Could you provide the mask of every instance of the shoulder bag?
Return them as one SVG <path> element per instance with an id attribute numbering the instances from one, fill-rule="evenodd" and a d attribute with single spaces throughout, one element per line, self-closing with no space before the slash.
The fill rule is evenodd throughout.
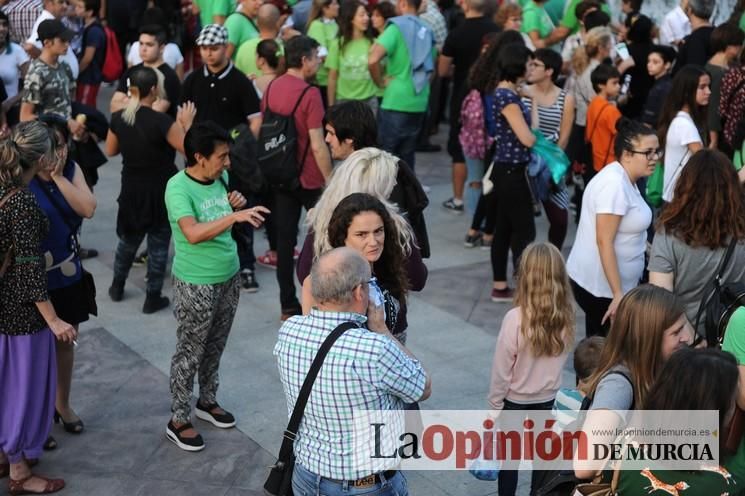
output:
<path id="1" fill-rule="evenodd" d="M 95 282 L 92 274 L 84 269 L 80 255 L 80 245 L 78 237 L 78 232 L 79 226 L 75 226 L 65 214 L 64 210 L 57 200 L 43 185 L 41 189 L 52 205 L 59 213 L 63 221 L 70 231 L 70 241 L 73 252 L 80 263 L 81 271 L 81 280 L 86 298 L 88 313 L 97 316 L 98 314 L 96 299 L 96 291 Z"/>
<path id="2" fill-rule="evenodd" d="M 316 355 L 307 374 L 297 398 L 293 411 L 284 434 L 277 462 L 271 467 L 269 475 L 264 485 L 265 494 L 271 496 L 292 496 L 292 478 L 295 464 L 294 443 L 312 387 L 328 352 L 336 341 L 342 334 L 350 329 L 359 327 L 355 322 L 345 322 L 334 329 L 324 341 Z"/>
<path id="3" fill-rule="evenodd" d="M 2 261 L 0 265 L 0 279 L 4 276 L 12 261 L 14 249 L 14 245 L 11 241 L 11 245 L 8 250 L 5 254 Z M 5 194 L 3 198 L 0 201 L 0 209 L 17 193 L 22 190 L 20 188 L 13 188 Z"/>

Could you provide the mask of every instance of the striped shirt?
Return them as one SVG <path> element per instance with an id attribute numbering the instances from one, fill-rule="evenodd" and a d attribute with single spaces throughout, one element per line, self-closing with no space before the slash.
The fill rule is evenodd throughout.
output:
<path id="1" fill-rule="evenodd" d="M 559 141 L 561 124 L 567 92 L 566 90 L 561 90 L 555 102 L 549 106 L 538 105 L 538 128 L 547 140 L 556 143 Z M 565 185 L 560 183 L 557 191 L 552 191 L 550 195 L 550 201 L 559 207 L 564 210 L 568 209 L 569 201 L 569 195 Z M 532 99 L 524 96 L 522 100 L 528 111 L 532 113 Z"/>
<path id="2" fill-rule="evenodd" d="M 353 480 L 396 467 L 400 461 L 392 458 L 370 460 L 373 450 L 366 457 L 355 448 L 355 416 L 366 410 L 403 410 L 404 404 L 417 401 L 425 391 L 426 374 L 418 361 L 407 356 L 392 339 L 363 328 L 347 330 L 331 348 L 313 386 L 294 445 L 296 461 L 311 472 L 327 478 Z M 326 337 L 340 324 L 351 321 L 364 324 L 367 317 L 354 313 L 325 312 L 314 308 L 309 315 L 292 317 L 285 322 L 279 331 L 278 341 L 274 349 L 290 417 L 304 380 L 313 360 Z M 395 453 L 399 443 L 397 436 L 382 436 L 380 454 Z"/>

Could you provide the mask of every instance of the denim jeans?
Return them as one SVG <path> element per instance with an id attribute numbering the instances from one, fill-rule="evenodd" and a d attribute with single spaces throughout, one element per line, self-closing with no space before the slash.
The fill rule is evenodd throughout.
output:
<path id="1" fill-rule="evenodd" d="M 415 154 L 418 134 L 424 122 L 425 113 L 416 113 L 393 111 L 380 108 L 378 111 L 377 121 L 378 125 L 378 142 L 380 147 L 384 150 L 397 156 L 404 161 L 414 170 L 415 164 Z"/>
<path id="2" fill-rule="evenodd" d="M 347 481 L 341 483 L 332 481 L 313 473 L 296 463 L 294 467 L 292 486 L 294 496 L 405 496 L 409 495 L 406 479 L 399 470 L 391 479 L 387 480 L 381 475 L 382 482 L 363 488 L 356 488 Z"/>
<path id="3" fill-rule="evenodd" d="M 466 209 L 469 213 L 474 214 L 476 210 L 482 191 L 481 187 L 474 188 L 470 185 L 473 183 L 481 183 L 485 172 L 485 167 L 483 159 L 474 158 L 465 156 L 465 162 L 467 169 L 467 176 L 465 194 L 465 203 Z"/>
<path id="4" fill-rule="evenodd" d="M 123 284 L 127 278 L 138 249 L 143 239 L 147 236 L 147 282 L 146 289 L 147 293 L 160 294 L 162 289 L 166 270 L 171 232 L 170 225 L 153 227 L 150 231 L 134 234 L 129 234 L 120 238 L 116 251 L 114 265 L 114 282 Z"/>

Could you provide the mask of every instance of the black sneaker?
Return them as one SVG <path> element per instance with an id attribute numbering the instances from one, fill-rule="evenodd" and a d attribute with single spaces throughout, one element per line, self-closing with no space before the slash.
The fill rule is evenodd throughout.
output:
<path id="1" fill-rule="evenodd" d="M 124 289 L 124 283 L 118 283 L 114 281 L 108 290 L 108 294 L 113 302 L 118 302 L 123 299 Z"/>
<path id="2" fill-rule="evenodd" d="M 81 260 L 97 257 L 99 252 L 95 249 L 80 248 L 79 252 L 79 256 Z"/>
<path id="3" fill-rule="evenodd" d="M 159 294 L 147 294 L 142 310 L 143 314 L 152 314 L 169 306 L 170 300 L 166 297 Z"/>
<path id="4" fill-rule="evenodd" d="M 475 233 L 477 234 L 471 235 L 467 234 L 464 241 L 464 246 L 467 248 L 471 248 L 482 245 L 483 234 L 480 232 Z"/>
<path id="5" fill-rule="evenodd" d="M 136 256 L 134 260 L 132 265 L 135 267 L 139 267 L 144 266 L 147 264 L 147 252 L 145 251 Z"/>
<path id="6" fill-rule="evenodd" d="M 205 447 L 203 439 L 198 433 L 196 437 L 190 438 L 181 437 L 181 432 L 193 427 L 191 423 L 188 422 L 180 427 L 176 428 L 172 420 L 167 424 L 166 437 L 183 450 L 192 452 L 201 451 Z"/>
<path id="7" fill-rule="evenodd" d="M 450 198 L 450 199 L 442 203 L 442 206 L 446 209 L 456 214 L 464 214 L 464 204 L 457 205 L 454 200 L 454 198 Z"/>
<path id="8" fill-rule="evenodd" d="M 243 269 L 240 274 L 241 286 L 242 290 L 249 293 L 256 293 L 259 289 L 259 285 L 256 280 L 254 271 L 249 269 Z"/>
<path id="9" fill-rule="evenodd" d="M 223 409 L 223 413 L 213 413 L 213 410 L 220 408 L 218 404 L 214 403 L 210 405 L 203 405 L 198 401 L 196 405 L 196 417 L 200 419 L 211 423 L 216 427 L 225 429 L 234 427 L 236 423 L 234 416 Z"/>

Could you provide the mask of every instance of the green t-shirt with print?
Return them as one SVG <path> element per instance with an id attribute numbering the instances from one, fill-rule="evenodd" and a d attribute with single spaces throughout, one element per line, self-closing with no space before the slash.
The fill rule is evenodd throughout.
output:
<path id="1" fill-rule="evenodd" d="M 258 38 L 254 38 L 242 44 L 240 48 L 236 50 L 235 59 L 235 65 L 239 70 L 248 76 L 250 75 L 261 76 L 261 72 L 257 66 L 257 48 L 259 43 L 264 40 Z M 281 41 L 277 40 L 279 47 L 278 55 L 281 56 L 284 54 L 283 49 L 283 45 Z"/>
<path id="2" fill-rule="evenodd" d="M 339 28 L 337 23 L 333 20 L 316 19 L 310 23 L 307 31 L 307 35 L 315 40 L 328 51 L 331 45 L 338 37 Z M 327 86 L 328 82 L 328 65 L 324 62 L 319 69 L 316 78 L 318 85 L 323 86 Z"/>
<path id="3" fill-rule="evenodd" d="M 337 38 L 331 45 L 325 66 L 336 71 L 338 75 L 336 90 L 336 100 L 366 100 L 377 94 L 377 87 L 372 79 L 368 67 L 368 55 L 372 42 L 367 37 L 350 41 L 341 49 L 341 41 Z"/>
<path id="4" fill-rule="evenodd" d="M 523 11 L 523 19 L 521 31 L 525 33 L 530 33 L 536 30 L 541 38 L 548 37 L 554 28 L 554 25 L 550 17 L 543 6 L 539 6 L 532 0 L 527 2 Z"/>
<path id="5" fill-rule="evenodd" d="M 225 22 L 225 26 L 228 32 L 228 39 L 229 43 L 233 44 L 235 48 L 232 55 L 233 60 L 236 60 L 237 53 L 240 47 L 245 43 L 260 36 L 254 21 L 250 20 L 248 17 L 241 13 L 236 12 L 230 15 Z"/>
<path id="6" fill-rule="evenodd" d="M 202 182 L 188 176 L 186 171 L 180 171 L 168 181 L 165 194 L 165 201 L 174 241 L 175 254 L 172 267 L 173 275 L 183 281 L 193 284 L 217 284 L 225 282 L 235 275 L 239 269 L 239 263 L 236 244 L 231 235 L 231 229 L 226 230 L 212 239 L 192 245 L 186 238 L 178 224 L 178 220 L 190 216 L 200 223 L 210 222 L 231 214 L 233 210 L 228 201 L 228 194 L 222 181 Z M 228 178 L 227 173 L 223 173 L 223 179 L 227 185 Z"/>
<path id="7" fill-rule="evenodd" d="M 564 14 L 561 20 L 560 24 L 570 30 L 570 34 L 576 33 L 580 27 L 579 21 L 574 13 L 577 6 L 582 0 L 571 0 L 564 11 Z M 605 3 L 601 3 L 601 10 L 610 16 L 611 12 L 609 6 Z"/>
<path id="8" fill-rule="evenodd" d="M 235 4 L 234 0 L 196 0 L 196 3 L 199 9 L 201 26 L 203 27 L 209 24 L 214 24 L 214 15 L 228 17 L 235 9 Z"/>
<path id="9" fill-rule="evenodd" d="M 375 42 L 385 48 L 387 56 L 387 63 L 385 67 L 385 78 L 389 81 L 385 89 L 381 108 L 387 110 L 417 113 L 425 112 L 427 108 L 430 90 L 430 86 L 428 83 L 421 92 L 417 94 L 413 82 L 411 61 L 406 43 L 398 27 L 390 22 Z"/>

